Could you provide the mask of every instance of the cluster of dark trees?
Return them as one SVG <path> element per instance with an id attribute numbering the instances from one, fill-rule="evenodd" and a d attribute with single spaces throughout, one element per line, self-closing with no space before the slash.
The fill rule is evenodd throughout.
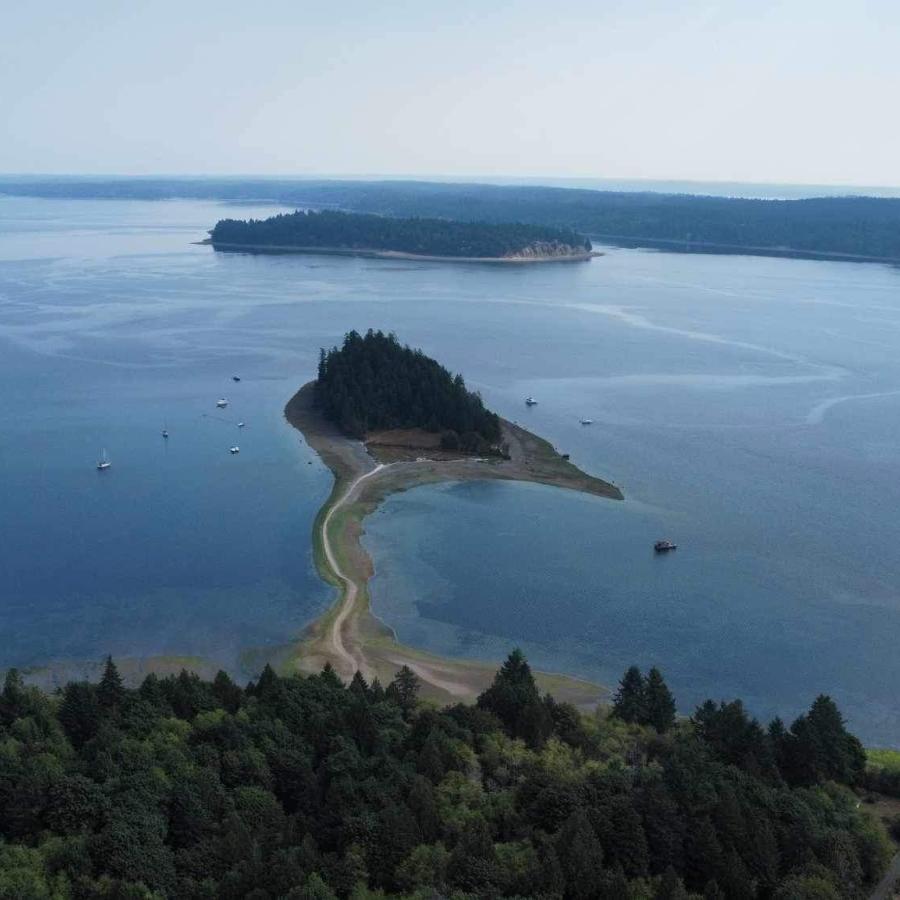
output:
<path id="1" fill-rule="evenodd" d="M 590 241 L 570 230 L 537 225 L 460 221 L 432 218 L 405 218 L 325 210 L 321 211 L 298 211 L 261 220 L 220 220 L 210 232 L 213 245 L 272 248 L 320 248 L 389 251 L 431 256 L 475 258 L 498 258 L 524 255 L 553 255 L 582 254 L 591 249 Z"/>
<path id="2" fill-rule="evenodd" d="M 666 722 L 664 732 L 622 719 L 627 704 L 614 715 L 586 715 L 539 692 L 523 654 L 515 651 L 476 704 L 437 709 L 419 702 L 417 677 L 405 667 L 386 688 L 357 674 L 346 688 L 328 666 L 319 675 L 279 677 L 268 667 L 244 689 L 222 672 L 211 683 L 187 672 L 161 679 L 150 674 L 137 689 L 126 689 L 111 659 L 99 684 L 71 683 L 55 697 L 25 686 L 15 670 L 8 673 L 0 699 L 0 897 L 27 900 L 149 900 L 156 898 L 274 900 L 544 898 L 548 900 L 735 898 L 861 898 L 880 872 L 890 851 L 882 828 L 856 807 L 854 745 L 831 701 L 821 697 L 790 733 L 815 735 L 816 763 L 801 774 L 778 757 L 779 735 L 766 735 L 734 704 L 705 704 L 690 721 Z M 775 759 L 759 757 L 768 739 Z"/>
<path id="3" fill-rule="evenodd" d="M 442 432 L 442 443 L 446 448 L 486 452 L 497 449 L 501 436 L 499 416 L 485 408 L 479 395 L 468 390 L 461 375 L 453 376 L 448 370 L 421 352 L 400 344 L 395 335 L 369 329 L 364 336 L 353 330 L 346 335 L 341 347 L 321 351 L 314 400 L 325 416 L 349 436 L 362 438 L 370 431 L 399 428 L 421 428 L 434 432 Z"/>
<path id="4" fill-rule="evenodd" d="M 334 208 L 382 215 L 490 223 L 514 222 L 575 231 L 613 244 L 670 248 L 699 252 L 747 252 L 780 255 L 841 255 L 900 260 L 900 199 L 850 196 L 789 200 L 762 200 L 645 192 L 620 192 L 551 187 L 413 182 L 366 182 L 212 179 L 16 179 L 0 180 L 0 193 L 51 197 L 162 198 L 185 197 L 280 203 L 297 207 Z"/>
<path id="5" fill-rule="evenodd" d="M 645 679 L 637 666 L 632 666 L 625 673 L 615 696 L 611 713 L 627 722 L 654 727 L 661 735 L 674 727 L 676 720 L 676 706 L 674 698 L 665 683 L 660 671 L 654 667 L 650 669 Z"/>

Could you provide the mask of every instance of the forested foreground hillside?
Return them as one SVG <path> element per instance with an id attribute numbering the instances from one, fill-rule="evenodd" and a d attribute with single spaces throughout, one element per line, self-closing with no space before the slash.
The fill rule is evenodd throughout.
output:
<path id="1" fill-rule="evenodd" d="M 346 335 L 341 347 L 321 352 L 315 388 L 315 401 L 325 416 L 350 436 L 360 438 L 373 430 L 421 428 L 433 432 L 442 432 L 443 442 L 448 448 L 487 452 L 496 446 L 501 436 L 499 416 L 485 408 L 479 394 L 468 391 L 461 375 L 454 376 L 445 368 L 422 352 L 400 344 L 395 335 L 369 329 L 364 336 L 353 330 Z"/>
<path id="2" fill-rule="evenodd" d="M 298 211 L 261 220 L 220 220 L 209 233 L 213 246 L 256 247 L 263 249 L 313 248 L 386 251 L 426 256 L 485 259 L 585 256 L 591 249 L 590 241 L 570 230 L 531 224 L 492 223 L 425 218 L 402 218 L 332 211 Z"/>
<path id="3" fill-rule="evenodd" d="M 691 721 L 674 723 L 674 701 L 658 671 L 625 673 L 612 713 L 581 715 L 572 707 L 539 695 L 524 657 L 516 650 L 475 705 L 438 710 L 418 704 L 416 675 L 404 668 L 387 688 L 356 676 L 347 688 L 328 667 L 316 676 L 277 677 L 268 666 L 257 681 L 242 689 L 221 672 L 211 684 L 187 673 L 163 679 L 150 675 L 137 690 L 125 689 L 111 660 L 99 685 L 72 683 L 54 697 L 24 686 L 16 671 L 9 672 L 0 699 L 0 898 L 233 898 L 311 900 L 334 898 L 616 898 L 862 898 L 890 852 L 881 828 L 860 811 L 851 787 L 860 777 L 863 753 L 830 700 L 822 697 L 788 730 L 777 721 L 766 732 L 735 703 L 703 705 Z"/>

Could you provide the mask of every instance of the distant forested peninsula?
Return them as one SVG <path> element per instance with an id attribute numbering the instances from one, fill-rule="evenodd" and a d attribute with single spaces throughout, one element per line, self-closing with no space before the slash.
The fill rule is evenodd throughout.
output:
<path id="1" fill-rule="evenodd" d="M 404 218 L 326 210 L 322 211 L 298 211 L 274 216 L 264 220 L 220 220 L 210 232 L 211 243 L 218 248 L 256 248 L 272 250 L 343 250 L 466 259 L 509 259 L 584 258 L 591 250 L 590 241 L 570 230 L 536 225 L 456 221 L 424 218 Z"/>
<path id="2" fill-rule="evenodd" d="M 468 390 L 461 375 L 453 375 L 444 367 L 418 350 L 400 344 L 395 335 L 369 330 L 364 336 L 353 330 L 346 335 L 341 347 L 321 351 L 314 399 L 325 417 L 334 423 L 348 436 L 362 439 L 372 431 L 394 429 L 421 429 L 442 434 L 442 442 L 446 449 L 488 452 L 499 444 L 501 433 L 499 416 L 485 408 L 479 395 Z"/>
<path id="3" fill-rule="evenodd" d="M 38 178 L 0 178 L 0 194 L 49 197 L 164 199 L 183 198 L 278 204 L 298 208 L 335 209 L 405 218 L 414 217 L 485 223 L 518 223 L 574 231 L 603 243 L 622 246 L 655 247 L 688 252 L 729 253 L 900 262 L 900 198 L 854 196 L 775 200 L 642 192 L 621 192 L 571 188 L 398 181 L 370 182 L 272 179 L 154 178 L 114 179 Z"/>

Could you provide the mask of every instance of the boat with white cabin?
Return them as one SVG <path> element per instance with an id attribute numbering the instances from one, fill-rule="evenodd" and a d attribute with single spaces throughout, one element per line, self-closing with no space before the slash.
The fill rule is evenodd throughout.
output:
<path id="1" fill-rule="evenodd" d="M 111 463 L 109 459 L 105 447 L 101 452 L 100 456 L 96 465 L 97 470 L 102 471 L 107 469 L 111 467 Z"/>
<path id="2" fill-rule="evenodd" d="M 581 419 L 580 420 L 580 424 L 585 425 L 589 425 L 593 424 L 593 419 L 583 418 Z"/>
<path id="3" fill-rule="evenodd" d="M 220 398 L 216 403 L 216 407 L 222 409 L 227 407 L 229 401 L 225 398 Z"/>
<path id="4" fill-rule="evenodd" d="M 526 406 L 533 406 L 538 404 L 537 400 L 531 396 L 530 396 L 525 399 Z"/>

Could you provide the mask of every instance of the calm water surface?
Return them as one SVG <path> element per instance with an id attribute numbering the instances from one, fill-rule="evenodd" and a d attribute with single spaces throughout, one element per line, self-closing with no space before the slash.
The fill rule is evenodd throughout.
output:
<path id="1" fill-rule="evenodd" d="M 821 690 L 834 694 L 857 730 L 872 743 L 900 743 L 900 595 L 900 273 L 890 267 L 617 250 L 586 265 L 501 268 L 329 258 L 223 255 L 193 244 L 221 216 L 265 215 L 269 210 L 195 202 L 61 201 L 0 198 L 0 363 L 6 407 L 0 457 L 4 481 L 0 544 L 0 666 L 115 655 L 199 654 L 238 670 L 242 651 L 283 643 L 323 609 L 331 595 L 312 570 L 309 542 L 311 523 L 331 477 L 282 419 L 283 402 L 313 372 L 319 346 L 335 343 L 348 328 L 388 328 L 465 375 L 492 407 L 547 437 L 585 468 L 622 484 L 627 502 L 615 503 L 530 485 L 474 484 L 425 487 L 394 497 L 368 521 L 366 541 L 376 561 L 373 607 L 407 642 L 454 656 L 496 658 L 519 642 L 537 664 L 614 682 L 630 662 L 663 668 L 684 710 L 706 697 L 743 696 L 759 716 L 795 714 Z M 676 554 L 655 559 L 651 542 L 666 535 L 680 543 Z M 106 474 L 93 469 L 104 445 L 114 462 Z M 529 411 L 521 400 L 530 393 L 541 402 Z"/>

